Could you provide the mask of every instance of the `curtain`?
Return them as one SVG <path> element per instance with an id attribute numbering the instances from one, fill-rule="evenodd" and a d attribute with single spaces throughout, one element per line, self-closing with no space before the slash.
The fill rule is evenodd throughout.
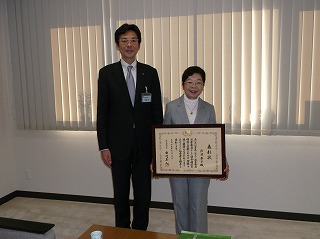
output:
<path id="1" fill-rule="evenodd" d="M 320 62 L 319 58 L 320 52 L 320 0 L 108 0 L 7 0 L 14 84 L 16 120 L 18 129 L 87 130 L 95 130 L 97 87 L 97 73 L 101 67 L 120 59 L 114 43 L 114 31 L 125 22 L 137 24 L 142 32 L 142 43 L 138 56 L 138 60 L 154 66 L 159 72 L 163 97 L 163 105 L 183 94 L 181 86 L 181 74 L 188 66 L 198 65 L 206 71 L 207 78 L 202 98 L 215 106 L 217 122 L 225 124 L 227 134 L 266 135 L 320 135 Z"/>
<path id="2" fill-rule="evenodd" d="M 10 118 L 12 115 L 11 108 L 12 108 L 10 96 L 9 89 L 11 89 L 11 75 L 12 69 L 11 71 L 10 47 L 8 33 L 8 28 L 7 5 L 6 0 L 0 0 L 0 113 L 0 120 L 1 124 L 0 129 L 0 134 L 4 136 L 1 137 L 0 144 L 3 145 L 7 144 L 3 142 L 9 141 L 9 137 L 11 130 Z M 5 146 L 1 148 L 5 149 Z"/>

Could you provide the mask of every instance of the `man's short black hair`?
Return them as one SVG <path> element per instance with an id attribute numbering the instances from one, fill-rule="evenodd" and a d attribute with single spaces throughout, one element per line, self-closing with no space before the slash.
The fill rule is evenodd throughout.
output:
<path id="1" fill-rule="evenodd" d="M 119 43 L 120 35 L 127 33 L 129 31 L 134 31 L 136 34 L 138 39 L 139 45 L 141 42 L 141 34 L 140 29 L 134 24 L 130 24 L 126 23 L 122 25 L 115 31 L 115 41 L 118 46 L 119 46 Z"/>

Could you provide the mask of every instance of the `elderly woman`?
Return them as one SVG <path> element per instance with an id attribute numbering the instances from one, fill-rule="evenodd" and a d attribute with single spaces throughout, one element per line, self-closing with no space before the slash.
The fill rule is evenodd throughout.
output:
<path id="1" fill-rule="evenodd" d="M 189 177 L 183 178 L 177 178 L 173 177 L 169 179 L 171 188 L 173 204 L 175 213 L 176 233 L 179 234 L 182 230 L 195 232 L 208 233 L 208 228 L 207 208 L 208 200 L 208 190 L 210 182 L 210 178 L 193 178 Z M 215 124 L 216 122 L 215 111 L 214 106 L 206 102 L 199 97 L 204 88 L 205 80 L 205 71 L 201 68 L 197 66 L 191 66 L 185 70 L 182 76 L 182 86 L 185 93 L 177 99 L 172 101 L 167 104 L 164 119 L 164 124 Z M 225 180 L 228 178 L 229 170 L 228 162 L 224 170 L 226 173 L 226 177 L 219 180 Z"/>

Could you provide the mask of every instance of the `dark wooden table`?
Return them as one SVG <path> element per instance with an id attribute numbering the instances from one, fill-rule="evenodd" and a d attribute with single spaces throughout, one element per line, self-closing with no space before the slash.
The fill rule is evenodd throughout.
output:
<path id="1" fill-rule="evenodd" d="M 78 239 L 89 239 L 91 238 L 90 233 L 93 231 L 102 231 L 103 235 L 103 239 L 176 239 L 179 237 L 176 235 L 163 233 L 147 231 L 143 231 L 131 229 L 113 227 L 109 226 L 98 225 L 94 224 L 83 233 Z"/>

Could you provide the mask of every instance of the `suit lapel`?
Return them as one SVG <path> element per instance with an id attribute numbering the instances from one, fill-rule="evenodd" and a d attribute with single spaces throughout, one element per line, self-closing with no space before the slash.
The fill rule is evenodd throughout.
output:
<path id="1" fill-rule="evenodd" d="M 182 95 L 179 99 L 177 105 L 177 111 L 179 116 L 182 123 L 183 124 L 189 124 L 189 121 L 185 106 L 184 101 L 184 95 Z"/>
<path id="2" fill-rule="evenodd" d="M 138 97 L 140 97 L 142 93 L 146 92 L 145 85 L 145 69 L 144 65 L 139 62 L 137 62 L 137 72 L 136 85 L 135 104 L 137 103 L 141 103 L 141 99 Z"/>
<path id="3" fill-rule="evenodd" d="M 126 97 L 132 106 L 131 101 L 128 89 L 125 78 L 122 67 L 121 62 L 121 61 L 118 62 L 114 64 L 113 72 L 115 76 L 117 84 L 119 84 L 120 89 L 124 96 L 125 97 Z"/>
<path id="4" fill-rule="evenodd" d="M 177 105 L 177 111 L 183 125 L 184 124 L 189 124 L 189 120 L 185 106 L 184 100 L 184 96 L 182 95 L 179 99 Z M 206 113 L 204 102 L 201 98 L 199 98 L 198 105 L 197 113 L 194 124 L 199 124 L 203 123 L 203 120 Z"/>
<path id="5" fill-rule="evenodd" d="M 116 81 L 119 85 L 121 90 L 126 94 L 127 94 L 127 85 L 125 79 L 125 78 L 122 67 L 120 60 L 119 62 L 115 63 L 114 66 L 113 71 L 117 80 Z"/>
<path id="6" fill-rule="evenodd" d="M 203 123 L 203 119 L 205 115 L 205 109 L 203 100 L 200 97 L 198 100 L 198 106 L 197 113 L 194 124 L 198 124 Z"/>

